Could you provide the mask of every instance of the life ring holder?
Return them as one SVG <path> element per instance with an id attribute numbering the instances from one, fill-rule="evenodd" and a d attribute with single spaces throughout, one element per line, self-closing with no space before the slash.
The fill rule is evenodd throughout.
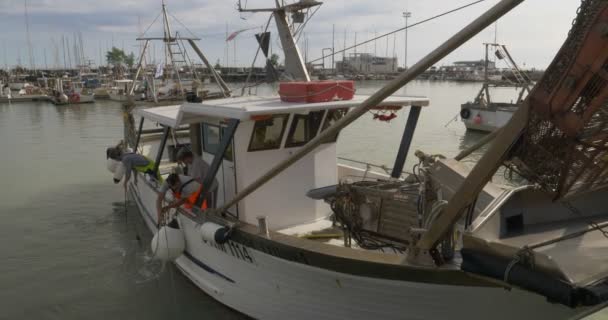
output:
<path id="1" fill-rule="evenodd" d="M 469 119 L 471 115 L 471 113 L 470 109 L 466 108 L 462 109 L 461 109 L 460 113 L 460 117 L 463 119 Z"/>

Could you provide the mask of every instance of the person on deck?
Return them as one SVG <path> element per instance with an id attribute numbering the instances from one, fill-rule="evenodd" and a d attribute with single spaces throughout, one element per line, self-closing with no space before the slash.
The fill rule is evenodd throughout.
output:
<path id="1" fill-rule="evenodd" d="M 120 162 L 123 167 L 115 169 L 114 183 L 119 183 L 124 174 L 125 178 L 123 185 L 126 189 L 132 172 L 135 172 L 134 179 L 135 183 L 137 183 L 137 172 L 140 172 L 144 174 L 149 174 L 158 179 L 160 179 L 160 175 L 155 169 L 154 161 L 142 155 L 134 153 L 125 153 L 120 146 L 106 149 L 107 157 Z"/>
<path id="2" fill-rule="evenodd" d="M 193 178 L 198 182 L 202 184 L 204 179 L 206 175 L 209 171 L 210 167 L 203 159 L 186 148 L 181 148 L 177 154 L 177 161 L 186 165 L 186 169 L 185 174 Z M 209 196 L 207 199 L 212 207 L 215 202 L 215 198 L 218 185 L 217 179 L 214 178 L 213 182 L 211 183 Z"/>
<path id="3" fill-rule="evenodd" d="M 162 184 L 158 194 L 156 203 L 157 213 L 157 228 L 163 220 L 165 214 L 169 209 L 183 206 L 188 209 L 192 209 L 196 204 L 197 199 L 203 190 L 202 184 L 192 177 L 173 173 L 168 176 L 163 184 Z M 174 201 L 163 207 L 162 203 L 166 196 L 167 191 L 171 190 L 175 199 Z M 207 209 L 207 202 L 205 199 L 200 206 L 201 209 Z"/>

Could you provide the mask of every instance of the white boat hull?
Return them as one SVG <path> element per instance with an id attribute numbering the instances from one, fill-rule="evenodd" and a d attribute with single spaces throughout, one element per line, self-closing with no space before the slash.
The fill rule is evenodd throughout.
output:
<path id="1" fill-rule="evenodd" d="M 195 222 L 184 216 L 179 216 L 179 223 L 186 236 L 186 253 L 175 261 L 181 272 L 206 293 L 227 306 L 257 319 L 478 319 L 563 319 L 572 316 L 576 311 L 562 305 L 548 303 L 544 297 L 515 289 L 507 290 L 502 288 L 438 284 L 397 280 L 379 277 L 357 275 L 348 260 L 326 255 L 327 262 L 335 263 L 342 272 L 314 266 L 303 258 L 296 256 L 286 259 L 279 254 L 268 254 L 283 250 L 276 242 L 268 241 L 268 247 L 264 252 L 236 240 L 223 245 L 203 241 Z M 148 184 L 139 182 L 138 186 L 131 184 L 130 191 L 149 229 L 155 233 L 155 192 Z"/>
<path id="2" fill-rule="evenodd" d="M 511 118 L 516 109 L 517 108 L 497 108 L 493 109 L 475 108 L 468 108 L 470 111 L 468 118 L 461 118 L 467 129 L 486 132 L 492 132 L 499 128 L 503 127 Z"/>
<path id="3" fill-rule="evenodd" d="M 77 102 L 71 102 L 72 104 L 77 103 L 93 103 L 95 100 L 95 95 L 93 94 L 80 94 L 79 101 Z"/>
<path id="4" fill-rule="evenodd" d="M 18 82 L 10 82 L 9 85 L 10 89 L 14 91 L 18 91 L 24 88 L 24 87 L 26 83 Z"/>
<path id="5" fill-rule="evenodd" d="M 110 100 L 115 101 L 121 102 L 125 102 L 128 101 L 128 96 L 124 95 L 121 95 L 109 92 L 108 95 Z"/>

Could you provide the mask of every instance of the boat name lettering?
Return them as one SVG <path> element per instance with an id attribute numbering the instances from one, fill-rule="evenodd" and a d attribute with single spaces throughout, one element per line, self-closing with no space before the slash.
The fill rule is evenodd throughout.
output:
<path id="1" fill-rule="evenodd" d="M 254 263 L 253 258 L 246 247 L 234 242 L 230 241 L 224 244 L 220 244 L 213 242 L 208 241 L 203 239 L 203 242 L 210 246 L 215 248 L 227 254 L 229 254 L 236 258 L 250 263 Z"/>

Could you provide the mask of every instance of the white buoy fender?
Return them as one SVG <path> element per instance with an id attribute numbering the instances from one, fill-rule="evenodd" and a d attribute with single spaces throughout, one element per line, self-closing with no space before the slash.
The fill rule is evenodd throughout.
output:
<path id="1" fill-rule="evenodd" d="M 162 226 L 154 236 L 151 242 L 151 247 L 153 258 L 163 261 L 172 261 L 181 256 L 185 249 L 185 238 L 181 229 L 178 229 L 167 226 Z"/>
<path id="2" fill-rule="evenodd" d="M 120 162 L 110 158 L 107 159 L 106 167 L 111 173 L 115 173 L 116 169 Z"/>
<path id="3" fill-rule="evenodd" d="M 200 227 L 200 232 L 203 240 L 208 241 L 214 243 L 222 244 L 228 241 L 229 235 L 229 228 L 212 222 L 205 222 Z"/>
<path id="4" fill-rule="evenodd" d="M 62 103 L 64 103 L 68 102 L 68 98 L 67 95 L 66 95 L 62 93 L 59 97 L 59 101 Z"/>
<path id="5" fill-rule="evenodd" d="M 125 173 L 125 168 L 122 162 L 118 162 L 114 171 L 114 175 L 113 178 L 115 183 L 118 183 L 123 177 Z"/>

